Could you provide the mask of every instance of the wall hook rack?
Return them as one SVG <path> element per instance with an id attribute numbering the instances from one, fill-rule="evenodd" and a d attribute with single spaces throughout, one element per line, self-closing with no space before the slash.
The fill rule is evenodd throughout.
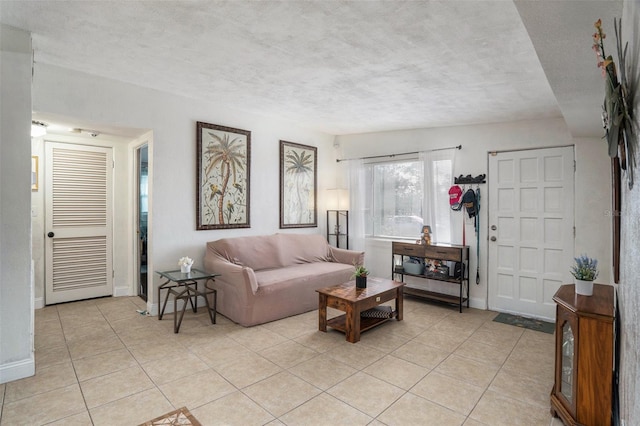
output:
<path id="1" fill-rule="evenodd" d="M 486 183 L 486 174 L 481 174 L 475 177 L 472 177 L 472 175 L 467 175 L 465 176 L 461 175 L 458 177 L 454 178 L 454 183 L 457 184 L 482 184 Z"/>

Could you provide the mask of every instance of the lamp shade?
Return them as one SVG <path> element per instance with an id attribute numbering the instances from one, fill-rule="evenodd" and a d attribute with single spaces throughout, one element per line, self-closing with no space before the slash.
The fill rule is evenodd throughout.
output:
<path id="1" fill-rule="evenodd" d="M 349 195 L 348 190 L 336 188 L 337 189 L 327 189 L 327 210 L 349 210 Z"/>

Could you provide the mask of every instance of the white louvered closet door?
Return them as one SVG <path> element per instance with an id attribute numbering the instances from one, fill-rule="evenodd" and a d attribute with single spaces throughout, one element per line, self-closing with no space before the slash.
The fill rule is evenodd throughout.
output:
<path id="1" fill-rule="evenodd" d="M 112 215 L 113 196 L 112 192 L 113 172 L 112 152 L 110 148 L 46 142 L 46 179 L 45 192 L 46 204 L 45 253 L 46 263 L 45 304 L 51 304 L 111 295 L 113 291 Z"/>

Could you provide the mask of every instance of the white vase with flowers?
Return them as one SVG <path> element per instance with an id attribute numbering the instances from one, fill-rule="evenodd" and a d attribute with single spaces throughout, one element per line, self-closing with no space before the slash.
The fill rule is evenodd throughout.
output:
<path id="1" fill-rule="evenodd" d="M 184 273 L 189 273 L 191 272 L 191 268 L 194 262 L 193 259 L 190 258 L 186 256 L 181 258 L 180 258 L 178 263 L 181 268 L 181 272 Z"/>

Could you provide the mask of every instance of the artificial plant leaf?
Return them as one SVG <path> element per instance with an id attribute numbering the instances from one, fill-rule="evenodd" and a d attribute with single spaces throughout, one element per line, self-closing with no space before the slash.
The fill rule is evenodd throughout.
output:
<path id="1" fill-rule="evenodd" d="M 618 153 L 618 145 L 619 135 L 620 131 L 618 126 L 612 123 L 607 135 L 608 143 L 608 150 L 610 158 L 615 158 Z"/>
<path id="2" fill-rule="evenodd" d="M 619 137 L 618 154 L 620 161 L 620 167 L 623 171 L 627 169 L 627 160 L 626 145 L 624 141 L 625 137 L 623 129 L 620 129 L 621 137 Z"/>

